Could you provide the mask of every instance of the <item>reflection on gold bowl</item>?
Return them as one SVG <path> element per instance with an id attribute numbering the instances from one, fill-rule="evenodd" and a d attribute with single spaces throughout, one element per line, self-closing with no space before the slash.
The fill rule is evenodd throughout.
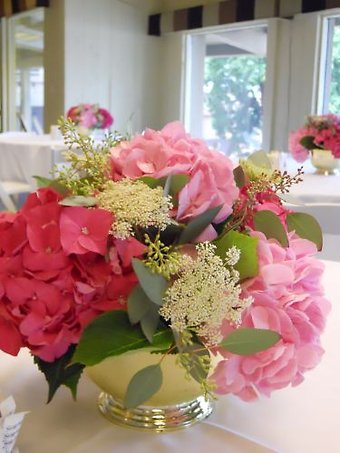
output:
<path id="1" fill-rule="evenodd" d="M 118 356 L 110 357 L 97 364 L 86 369 L 87 374 L 90 378 L 103 392 L 100 394 L 98 404 L 100 412 L 108 419 L 117 424 L 146 430 L 159 432 L 172 430 L 189 426 L 207 417 L 213 411 L 212 402 L 204 398 L 200 385 L 193 379 L 186 377 L 184 369 L 176 363 L 176 354 L 170 354 L 163 358 L 161 365 L 163 380 L 161 388 L 148 400 L 144 402 L 142 406 L 132 409 L 125 408 L 123 402 L 128 384 L 135 373 L 147 366 L 159 363 L 160 359 L 160 354 L 151 354 L 150 350 L 142 349 L 141 350 L 131 351 Z"/>

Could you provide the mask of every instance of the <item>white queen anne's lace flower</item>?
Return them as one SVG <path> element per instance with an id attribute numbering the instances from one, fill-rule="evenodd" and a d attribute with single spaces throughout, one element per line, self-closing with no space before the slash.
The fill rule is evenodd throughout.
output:
<path id="1" fill-rule="evenodd" d="M 145 227 L 154 226 L 161 230 L 165 229 L 167 225 L 171 223 L 171 219 L 169 215 L 169 211 L 172 207 L 169 197 L 164 197 L 162 187 L 151 188 L 141 181 L 126 178 L 120 181 L 108 181 L 103 192 L 97 196 L 99 206 L 113 213 L 115 220 L 112 227 L 113 234 L 116 238 L 123 239 L 133 235 L 133 226 Z"/>
<path id="2" fill-rule="evenodd" d="M 228 269 L 221 258 L 215 254 L 215 245 L 206 242 L 196 245 L 197 255 L 196 259 L 188 257 L 178 279 L 168 288 L 164 298 L 165 302 L 160 311 L 161 315 L 171 323 L 171 327 L 181 332 L 187 329 L 194 330 L 197 334 L 206 338 L 209 343 L 216 344 L 221 341 L 220 328 L 222 323 L 225 319 L 234 324 L 239 324 L 242 310 L 251 303 L 251 299 L 240 299 L 241 288 L 238 283 L 239 275 L 234 269 Z M 235 261 L 237 252 L 233 248 L 227 258 L 228 264 Z"/>

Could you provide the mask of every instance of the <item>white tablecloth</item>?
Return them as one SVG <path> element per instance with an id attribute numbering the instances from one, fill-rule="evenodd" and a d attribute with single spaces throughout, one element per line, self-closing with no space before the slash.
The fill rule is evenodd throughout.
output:
<path id="1" fill-rule="evenodd" d="M 36 186 L 32 176 L 36 175 L 48 177 L 51 177 L 51 172 L 58 157 L 61 150 L 65 148 L 63 141 L 57 140 L 52 140 L 49 135 L 16 135 L 0 135 L 0 180 L 5 181 L 13 181 L 26 182 L 30 184 L 33 190 Z"/>
<path id="2" fill-rule="evenodd" d="M 340 174 L 334 175 L 323 175 L 315 174 L 315 169 L 308 160 L 302 164 L 296 162 L 289 156 L 287 156 L 281 169 L 286 169 L 290 175 L 295 174 L 297 168 L 303 166 L 304 171 L 303 180 L 301 183 L 292 186 L 289 194 L 301 201 L 305 205 L 291 207 L 296 211 L 300 211 L 308 213 L 314 216 L 319 222 L 325 234 L 340 235 Z"/>
<path id="3" fill-rule="evenodd" d="M 340 274 L 340 263 L 326 261 L 324 280 L 327 295 L 334 305 L 323 339 L 323 345 L 326 351 L 320 366 L 306 374 L 306 381 L 296 388 L 288 388 L 275 392 L 270 399 L 262 399 L 254 403 L 245 403 L 232 396 L 226 396 L 218 399 L 214 414 L 204 422 L 185 430 L 164 434 L 138 432 L 112 425 L 97 412 L 96 405 L 97 388 L 84 377 L 80 385 L 77 404 L 73 402 L 66 389 L 61 389 L 49 405 L 44 404 L 47 388 L 43 377 L 33 364 L 28 354 L 24 351 L 16 358 L 0 353 L 0 396 L 4 397 L 13 394 L 17 402 L 18 410 L 29 410 L 19 438 L 18 445 L 21 453 L 107 453 L 111 452 L 166 453 L 180 452 L 195 453 L 263 453 L 271 451 L 282 453 L 338 453 L 340 449 L 340 355 L 339 351 L 340 337 L 340 308 L 337 281 Z"/>

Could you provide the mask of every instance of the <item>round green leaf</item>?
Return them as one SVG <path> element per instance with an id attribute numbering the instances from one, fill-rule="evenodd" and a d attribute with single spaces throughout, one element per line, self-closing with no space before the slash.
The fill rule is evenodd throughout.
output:
<path id="1" fill-rule="evenodd" d="M 322 250 L 323 242 L 322 230 L 319 224 L 315 218 L 311 215 L 306 213 L 299 212 L 295 212 L 287 215 L 287 225 L 289 231 L 295 231 L 297 235 L 302 238 L 307 239 L 315 243 L 319 251 Z"/>
<path id="2" fill-rule="evenodd" d="M 284 247 L 288 247 L 289 244 L 286 232 L 284 228 L 277 215 L 271 211 L 267 210 L 255 212 L 254 218 L 254 222 L 256 230 L 263 232 L 268 239 L 272 238 L 277 240 Z"/>

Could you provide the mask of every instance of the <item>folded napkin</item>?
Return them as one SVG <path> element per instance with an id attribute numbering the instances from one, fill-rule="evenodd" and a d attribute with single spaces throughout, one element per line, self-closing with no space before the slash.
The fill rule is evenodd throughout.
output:
<path id="1" fill-rule="evenodd" d="M 18 450 L 15 446 L 16 440 L 18 435 L 24 418 L 27 412 L 15 413 L 16 405 L 12 395 L 0 403 L 0 453 L 18 453 Z"/>

